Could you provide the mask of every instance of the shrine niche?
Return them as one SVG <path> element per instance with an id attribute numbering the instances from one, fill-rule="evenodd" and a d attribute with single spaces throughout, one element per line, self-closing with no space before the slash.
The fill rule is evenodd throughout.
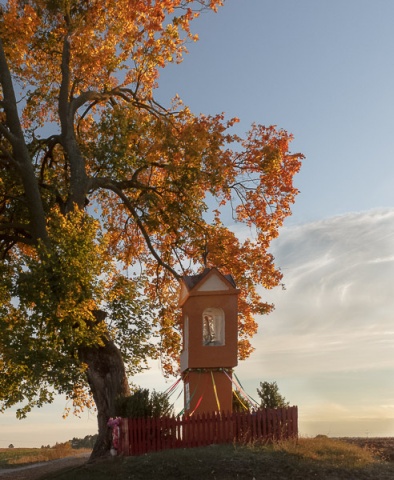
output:
<path id="1" fill-rule="evenodd" d="M 185 413 L 210 413 L 214 411 L 232 411 L 232 370 L 237 364 L 238 326 L 238 296 L 239 292 L 231 275 L 223 275 L 215 268 L 210 268 L 197 275 L 183 277 L 179 303 L 182 308 L 183 326 L 183 349 L 181 353 L 180 363 L 182 375 L 185 387 Z"/>
<path id="2" fill-rule="evenodd" d="M 224 314 L 223 310 L 219 308 L 209 308 L 204 310 L 202 317 L 203 317 L 203 345 L 214 346 L 220 345 L 224 345 L 225 339 L 224 328 L 225 330 Z"/>

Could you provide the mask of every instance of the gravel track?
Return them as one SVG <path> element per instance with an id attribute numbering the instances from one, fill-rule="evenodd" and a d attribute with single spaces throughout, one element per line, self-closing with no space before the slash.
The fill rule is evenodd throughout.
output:
<path id="1" fill-rule="evenodd" d="M 70 468 L 78 467 L 86 463 L 90 455 L 89 453 L 84 453 L 76 456 L 68 457 L 50 461 L 37 463 L 27 466 L 3 469 L 0 469 L 0 480 L 38 480 L 43 476 L 55 472 L 64 468 Z"/>

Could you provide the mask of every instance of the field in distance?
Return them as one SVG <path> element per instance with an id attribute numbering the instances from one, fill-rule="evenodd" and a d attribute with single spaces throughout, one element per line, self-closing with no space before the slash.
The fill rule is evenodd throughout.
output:
<path id="1" fill-rule="evenodd" d="M 66 443 L 57 444 L 53 447 L 37 448 L 0 448 L 0 469 L 7 469 L 24 466 L 36 463 L 44 462 L 78 455 L 85 452 L 90 452 L 90 449 L 72 449 L 70 443 L 66 441 Z"/>

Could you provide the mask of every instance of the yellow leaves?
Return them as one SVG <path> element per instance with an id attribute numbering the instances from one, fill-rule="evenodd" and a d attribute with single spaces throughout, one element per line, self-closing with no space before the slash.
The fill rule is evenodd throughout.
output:
<path id="1" fill-rule="evenodd" d="M 72 407 L 66 406 L 63 413 L 62 418 L 66 419 L 69 415 L 72 410 L 73 415 L 79 417 L 87 407 L 88 410 L 95 410 L 95 405 L 92 394 L 85 385 L 80 384 L 76 383 L 73 388 L 69 395 L 66 396 L 67 402 L 72 402 Z M 87 370 L 87 365 L 86 365 L 83 370 Z"/>
<path id="2" fill-rule="evenodd" d="M 170 23 L 166 26 L 165 30 L 169 38 L 178 39 L 179 37 L 179 32 L 176 26 Z"/>
<path id="3" fill-rule="evenodd" d="M 276 172 L 280 169 L 282 161 L 282 155 L 280 149 L 274 146 L 270 145 L 265 145 L 262 150 L 263 157 L 262 166 L 261 166 L 264 174 L 268 174 Z"/>
<path id="4" fill-rule="evenodd" d="M 77 322 L 77 327 L 72 328 L 74 339 L 77 343 L 97 343 L 105 332 L 105 325 L 96 322 L 93 313 L 101 304 L 103 276 L 111 270 L 112 264 L 108 257 L 106 243 L 100 239 L 98 232 L 98 222 L 77 209 L 67 215 L 62 215 L 58 209 L 54 209 L 48 221 L 48 231 L 51 242 L 51 250 L 47 252 L 45 256 L 46 260 L 31 258 L 27 261 L 30 271 L 30 275 L 36 280 L 34 286 L 27 287 L 26 296 L 26 301 L 34 301 L 36 311 L 47 312 L 43 315 L 53 316 L 53 326 L 59 325 L 65 336 L 70 335 L 70 327 Z"/>

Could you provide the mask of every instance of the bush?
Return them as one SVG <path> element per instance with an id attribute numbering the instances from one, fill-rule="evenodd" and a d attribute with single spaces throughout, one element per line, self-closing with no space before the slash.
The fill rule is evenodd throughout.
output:
<path id="1" fill-rule="evenodd" d="M 60 452 L 64 452 L 69 451 L 73 448 L 72 447 L 70 440 L 66 442 L 61 443 L 55 442 L 57 443 L 53 446 L 51 448 L 56 450 Z"/>
<path id="2" fill-rule="evenodd" d="M 118 397 L 116 404 L 116 415 L 124 418 L 157 417 L 174 415 L 173 407 L 170 403 L 166 394 L 158 392 L 154 390 L 150 393 L 148 389 L 137 388 L 130 397 Z"/>
<path id="3" fill-rule="evenodd" d="M 279 408 L 288 407 L 289 403 L 279 392 L 278 386 L 276 382 L 260 382 L 260 389 L 257 389 L 257 393 L 261 400 L 260 407 L 263 408 Z"/>
<path id="4" fill-rule="evenodd" d="M 71 441 L 72 448 L 75 449 L 81 449 L 85 448 L 88 449 L 93 448 L 98 436 L 98 434 L 94 434 L 96 435 L 87 435 L 83 438 L 78 438 L 74 437 Z"/>

